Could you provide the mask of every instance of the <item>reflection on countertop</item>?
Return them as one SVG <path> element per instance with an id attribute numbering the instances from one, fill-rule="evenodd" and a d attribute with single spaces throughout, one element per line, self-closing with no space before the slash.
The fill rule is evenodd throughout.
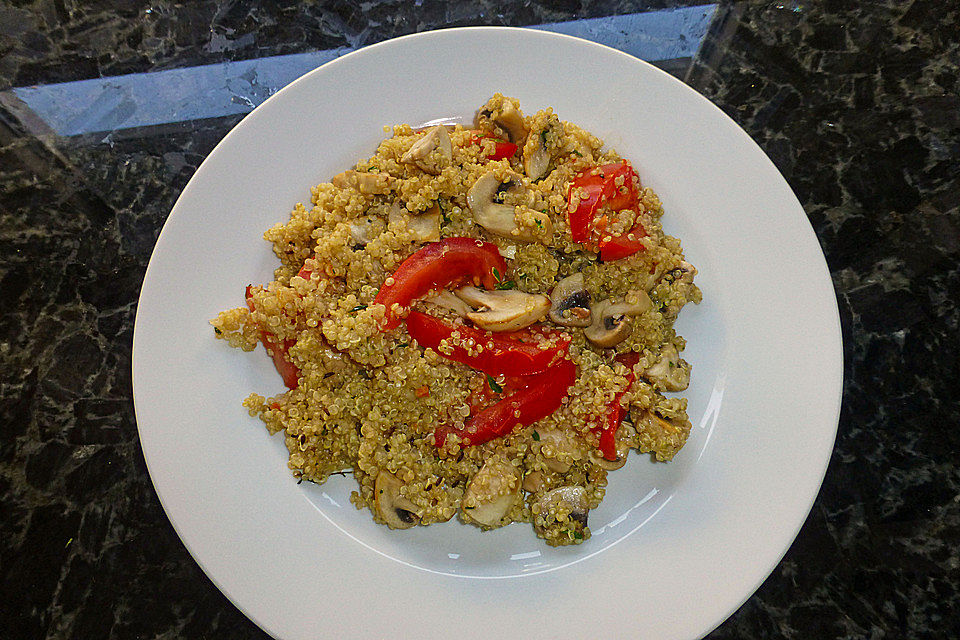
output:
<path id="1" fill-rule="evenodd" d="M 831 0 L 812 2 L 471 2 L 265 3 L 204 0 L 197 2 L 8 3 L 0 7 L 0 456 L 0 627 L 9 638 L 265 638 L 207 579 L 180 543 L 157 501 L 140 453 L 131 397 L 130 362 L 133 320 L 141 280 L 159 231 L 176 198 L 207 153 L 247 112 L 300 73 L 340 54 L 395 36 L 443 27 L 485 24 L 540 27 L 587 37 L 652 61 L 708 96 L 759 143 L 795 190 L 823 247 L 837 292 L 845 343 L 845 386 L 837 444 L 819 498 L 791 550 L 757 592 L 710 638 L 908 638 L 960 636 L 960 389 L 960 11 L 949 3 Z"/>

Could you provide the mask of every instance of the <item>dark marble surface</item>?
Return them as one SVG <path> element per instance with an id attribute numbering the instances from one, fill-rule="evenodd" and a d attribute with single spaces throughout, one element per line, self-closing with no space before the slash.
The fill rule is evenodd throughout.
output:
<path id="1" fill-rule="evenodd" d="M 39 0 L 0 3 L 0 638 L 264 638 L 263 634 L 225 599 L 187 554 L 159 506 L 140 452 L 131 398 L 130 343 L 140 283 L 157 235 L 178 194 L 208 152 L 242 114 L 64 137 L 48 130 L 9 98 L 14 88 L 368 44 L 394 36 L 447 25 L 486 24 L 522 25 L 619 14 L 697 3 L 647 2 L 326 2 L 261 3 L 225 0 L 184 3 Z M 697 59 L 664 64 L 731 115 L 768 152 L 797 194 L 824 248 L 838 296 L 845 343 L 845 387 L 836 447 L 819 497 L 794 545 L 763 585 L 711 638 L 960 638 L 960 185 L 960 6 L 954 1 L 824 2 L 753 2 L 721 5 Z"/>

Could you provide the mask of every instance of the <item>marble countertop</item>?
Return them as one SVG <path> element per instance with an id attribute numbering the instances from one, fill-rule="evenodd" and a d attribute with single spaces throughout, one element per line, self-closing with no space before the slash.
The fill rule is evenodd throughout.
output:
<path id="1" fill-rule="evenodd" d="M 792 547 L 761 588 L 709 638 L 960 638 L 960 13 L 956 3 L 927 0 L 875 2 L 843 0 L 722 3 L 597 1 L 567 2 L 290 2 L 275 10 L 250 1 L 144 2 L 37 1 L 0 3 L 0 603 L 0 635 L 6 638 L 262 638 L 266 635 L 229 603 L 188 555 L 163 512 L 144 466 L 134 418 L 130 369 L 132 330 L 140 284 L 157 236 L 176 198 L 207 153 L 250 109 L 302 72 L 355 48 L 407 33 L 460 24 L 541 25 L 589 37 L 655 62 L 713 100 L 760 144 L 794 189 L 820 241 L 836 287 L 844 339 L 845 379 L 837 442 L 819 497 Z M 151 101 L 138 101 L 129 87 L 153 91 Z"/>

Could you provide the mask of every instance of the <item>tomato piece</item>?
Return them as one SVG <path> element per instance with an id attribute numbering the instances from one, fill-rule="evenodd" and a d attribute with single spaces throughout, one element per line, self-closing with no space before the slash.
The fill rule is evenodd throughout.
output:
<path id="1" fill-rule="evenodd" d="M 576 380 L 576 367 L 570 360 L 561 359 L 557 364 L 543 373 L 527 377 L 526 382 L 527 386 L 486 408 L 470 418 L 461 429 L 448 426 L 439 427 L 434 433 L 436 447 L 442 447 L 450 434 L 459 435 L 462 446 L 478 445 L 509 434 L 518 426 L 528 426 L 550 415 L 560 407 L 569 390 Z"/>
<path id="2" fill-rule="evenodd" d="M 620 403 L 622 397 L 630 388 L 635 378 L 632 368 L 639 361 L 639 354 L 632 352 L 616 356 L 615 360 L 623 364 L 630 369 L 627 375 L 627 383 L 624 389 L 615 395 L 614 399 L 609 403 L 606 414 L 601 426 L 595 427 L 594 431 L 600 429 L 598 448 L 605 459 L 612 461 L 617 459 L 615 435 L 622 421 L 624 410 Z"/>
<path id="3" fill-rule="evenodd" d="M 623 160 L 619 162 L 585 169 L 578 173 L 571 182 L 568 192 L 568 218 L 572 241 L 582 243 L 588 241 L 594 228 L 594 219 L 597 212 L 603 205 L 615 211 L 624 209 L 636 204 L 638 197 L 636 186 L 637 175 L 628 161 Z M 579 197 L 579 202 L 574 206 L 573 199 L 575 192 Z"/>
<path id="4" fill-rule="evenodd" d="M 490 160 L 498 160 L 512 158 L 516 153 L 518 149 L 518 145 L 492 136 L 486 133 L 480 133 L 472 137 L 473 144 L 481 145 L 483 139 L 488 138 L 495 140 L 494 152 L 485 157 Z"/>
<path id="5" fill-rule="evenodd" d="M 431 291 L 468 282 L 482 285 L 488 289 L 493 289 L 506 272 L 507 267 L 495 244 L 464 237 L 452 237 L 426 245 L 406 259 L 381 287 L 374 300 L 374 304 L 383 304 L 386 308 L 386 316 L 380 328 L 387 330 L 395 328 L 401 323 L 393 307 L 394 303 L 403 308 Z"/>
<path id="6" fill-rule="evenodd" d="M 289 360 L 288 351 L 296 344 L 296 340 L 288 339 L 281 342 L 275 336 L 258 325 L 260 341 L 271 356 L 275 367 L 287 388 L 294 389 L 298 387 L 300 375 L 300 369 Z M 252 299 L 251 285 L 247 285 L 245 293 L 246 303 L 251 312 L 255 310 Z"/>
<path id="7" fill-rule="evenodd" d="M 607 262 L 626 258 L 645 248 L 640 239 L 648 235 L 643 225 L 638 222 L 628 233 L 619 235 L 603 237 L 599 242 L 600 257 L 602 261 Z"/>
<path id="8" fill-rule="evenodd" d="M 528 329 L 516 332 L 502 333 L 490 335 L 484 331 L 464 325 L 453 325 L 439 318 L 412 310 L 406 318 L 408 332 L 421 346 L 432 348 L 445 357 L 491 375 L 523 376 L 542 373 L 566 355 L 571 340 L 566 334 L 540 329 Z M 451 353 L 445 353 L 437 349 L 442 340 L 449 339 L 454 331 L 458 332 L 462 342 L 473 340 L 475 344 L 483 348 L 479 351 L 474 347 L 469 350 L 461 345 L 453 345 Z M 537 342 L 544 337 L 555 339 L 555 346 L 542 350 Z"/>

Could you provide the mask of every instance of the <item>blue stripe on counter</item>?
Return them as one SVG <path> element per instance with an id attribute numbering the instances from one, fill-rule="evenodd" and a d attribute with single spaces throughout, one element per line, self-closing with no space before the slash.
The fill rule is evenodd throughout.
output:
<path id="1" fill-rule="evenodd" d="M 32 115 L 61 137 L 248 113 L 285 85 L 309 71 L 352 50 L 343 48 L 152 72 L 11 89 L 0 93 L 0 101 L 21 115 Z M 699 6 L 537 25 L 532 28 L 577 36 L 607 45 L 648 61 L 693 57 L 698 50 L 717 8 L 716 3 Z M 33 114 L 24 114 L 24 106 Z"/>

